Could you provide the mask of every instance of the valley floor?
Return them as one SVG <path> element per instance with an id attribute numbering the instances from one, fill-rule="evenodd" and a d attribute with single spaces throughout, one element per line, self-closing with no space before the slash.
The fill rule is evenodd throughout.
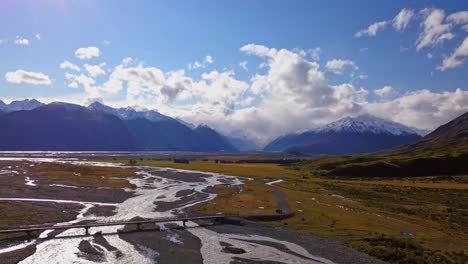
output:
<path id="1" fill-rule="evenodd" d="M 247 214 L 275 213 L 277 196 L 272 187 L 261 180 L 250 180 L 244 177 L 235 177 L 214 173 L 170 169 L 148 166 L 119 166 L 114 163 L 79 161 L 75 159 L 33 158 L 14 159 L 2 157 L 0 161 L 0 229 L 16 226 L 64 223 L 82 223 L 88 221 L 105 221 L 163 217 L 189 213 L 222 212 L 229 213 L 227 203 L 231 204 L 230 210 Z M 379 263 L 375 259 L 338 243 L 303 232 L 246 221 L 244 225 L 211 225 L 205 222 L 189 222 L 186 230 L 176 223 L 143 226 L 148 231 L 134 232 L 135 227 L 123 226 L 90 228 L 91 236 L 85 236 L 84 230 L 48 231 L 32 234 L 31 238 L 24 234 L 0 235 L 0 256 L 3 263 L 94 263 L 98 262 L 115 263 L 255 263 L 262 261 L 270 263 L 364 263 Z M 264 170 L 277 170 L 277 166 L 267 165 Z M 242 166 L 250 171 L 251 166 Z"/>
<path id="2" fill-rule="evenodd" d="M 282 227 L 303 231 L 340 241 L 351 247 L 389 262 L 400 263 L 466 263 L 468 259 L 468 176 L 409 178 L 390 179 L 386 178 L 361 179 L 325 178 L 317 177 L 300 167 L 290 167 L 273 164 L 252 163 L 248 164 L 228 163 L 217 163 L 212 160 L 194 161 L 189 164 L 183 164 L 159 160 L 139 160 L 136 164 L 216 172 L 249 177 L 266 182 L 281 179 L 274 184 L 281 189 L 295 213 L 292 218 L 268 223 L 273 226 Z M 275 204 L 264 203 L 273 190 L 264 190 L 265 186 L 247 186 L 244 193 L 239 194 L 234 191 L 225 190 L 215 199 L 194 208 L 206 212 L 217 212 L 234 213 L 243 210 L 258 212 L 258 205 L 262 203 L 262 210 L 272 210 Z"/>

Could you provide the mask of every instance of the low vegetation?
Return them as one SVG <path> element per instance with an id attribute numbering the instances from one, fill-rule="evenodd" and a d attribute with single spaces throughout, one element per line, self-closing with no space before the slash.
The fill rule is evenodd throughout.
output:
<path id="1" fill-rule="evenodd" d="M 134 175 L 133 171 L 129 169 L 105 167 L 89 166 L 78 165 L 58 163 L 42 163 L 31 168 L 31 172 L 38 175 L 51 183 L 58 184 L 69 184 L 79 186 L 97 186 L 104 187 L 127 188 L 135 188 L 135 186 L 128 181 L 125 177 L 129 177 Z"/>
<path id="2" fill-rule="evenodd" d="M 452 155 L 453 154 L 441 155 L 439 154 L 430 155 L 413 155 L 405 154 L 397 155 L 392 154 L 348 156 L 342 157 L 331 157 L 305 163 L 301 167 L 312 174 L 323 176 L 350 177 L 413 177 L 424 176 L 447 175 L 468 174 L 468 154 Z"/>
<path id="3" fill-rule="evenodd" d="M 220 185 L 216 186 L 217 190 L 217 198 L 206 203 L 199 204 L 191 208 L 191 210 L 202 213 L 218 213 L 240 215 L 274 214 L 277 207 L 276 201 L 271 187 L 267 185 L 261 184 L 255 181 L 248 181 L 241 186 L 230 187 L 225 185 Z"/>
<path id="4" fill-rule="evenodd" d="M 112 160 L 112 162 L 132 165 L 152 166 L 194 170 L 208 172 L 214 172 L 229 175 L 249 177 L 260 178 L 280 178 L 291 177 L 295 178 L 299 175 L 298 171 L 292 170 L 287 166 L 282 166 L 278 164 L 262 163 L 217 163 L 213 160 L 201 161 L 195 160 L 187 164 L 183 163 L 177 163 L 170 160 L 153 160 L 144 159 L 140 160 L 133 160 L 132 164 L 129 163 L 129 160 Z"/>
<path id="5" fill-rule="evenodd" d="M 410 177 L 373 177 L 363 178 L 323 177 L 325 170 L 331 171 L 335 167 L 346 163 L 350 157 L 334 157 L 288 166 L 258 163 L 246 164 L 218 164 L 212 161 L 192 161 L 188 164 L 180 164 L 169 161 L 155 161 L 139 160 L 136 164 L 216 172 L 239 176 L 245 176 L 260 179 L 266 178 L 273 179 L 281 178 L 285 181 L 277 184 L 282 190 L 295 213 L 295 217 L 272 223 L 273 225 L 297 229 L 342 241 L 352 247 L 389 262 L 398 263 L 466 263 L 468 259 L 466 250 L 468 243 L 468 176 Z M 235 212 L 242 206 L 254 209 L 267 199 L 274 199 L 269 197 L 257 198 L 264 191 L 251 186 L 252 195 L 239 196 L 236 191 L 223 186 L 220 195 L 210 203 L 200 205 L 195 209 L 205 212 Z M 351 157 L 357 162 L 369 162 L 365 156 Z"/>

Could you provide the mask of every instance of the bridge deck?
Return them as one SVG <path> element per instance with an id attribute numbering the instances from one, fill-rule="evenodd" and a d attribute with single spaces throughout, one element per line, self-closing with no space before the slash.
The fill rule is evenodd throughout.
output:
<path id="1" fill-rule="evenodd" d="M 0 229 L 0 234 L 4 234 L 22 232 L 30 233 L 35 231 L 56 230 L 70 229 L 77 228 L 85 228 L 86 232 L 88 232 L 88 229 L 92 227 L 112 226 L 121 225 L 132 225 L 134 224 L 138 226 L 139 229 L 142 224 L 154 223 L 175 222 L 183 222 L 184 226 L 187 221 L 202 220 L 222 220 L 228 215 L 208 215 L 204 216 L 177 217 L 158 218 L 142 220 L 126 221 L 95 222 L 60 225 L 37 226 L 33 226 L 19 227 L 8 229 Z"/>

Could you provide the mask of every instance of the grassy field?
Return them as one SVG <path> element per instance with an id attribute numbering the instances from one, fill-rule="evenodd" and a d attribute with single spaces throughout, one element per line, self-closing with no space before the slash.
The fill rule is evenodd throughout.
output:
<path id="1" fill-rule="evenodd" d="M 135 186 L 122 177 L 130 177 L 135 173 L 130 169 L 103 167 L 81 166 L 79 165 L 56 163 L 42 163 L 31 168 L 31 172 L 55 184 L 70 184 L 78 186 L 99 186 L 104 187 L 127 188 L 135 188 Z"/>
<path id="2" fill-rule="evenodd" d="M 452 177 L 375 178 L 353 179 L 317 177 L 321 174 L 315 160 L 302 165 L 288 167 L 275 164 L 220 164 L 210 161 L 195 161 L 188 164 L 181 164 L 168 161 L 139 160 L 137 164 L 223 173 L 238 176 L 245 176 L 260 179 L 267 178 L 272 179 L 281 178 L 286 180 L 278 185 L 283 191 L 296 214 L 292 218 L 272 223 L 274 225 L 297 229 L 342 241 L 352 247 L 384 260 L 395 263 L 466 263 L 468 259 L 466 250 L 468 246 L 468 176 Z M 251 191 L 240 196 L 234 190 L 223 187 L 220 195 L 210 203 L 199 205 L 196 209 L 205 212 L 217 213 L 231 208 L 234 213 L 243 205 L 255 210 L 258 204 L 267 202 L 269 192 L 256 187 L 250 187 Z"/>
<path id="3" fill-rule="evenodd" d="M 270 178 L 274 179 L 279 178 L 295 178 L 299 175 L 299 171 L 292 170 L 287 167 L 276 164 L 267 164 L 259 163 L 247 164 L 225 163 L 227 164 L 220 163 L 216 163 L 213 161 L 193 161 L 189 164 L 179 163 L 174 163 L 173 161 L 163 160 L 137 160 L 135 165 L 165 167 L 180 169 L 184 169 L 211 172 L 221 173 L 229 175 L 250 177 L 259 178 Z M 108 162 L 122 163 L 124 164 L 128 163 L 128 160 L 105 160 Z"/>
<path id="4" fill-rule="evenodd" d="M 191 208 L 193 211 L 205 213 L 218 213 L 242 215 L 270 214 L 274 214 L 276 209 L 276 201 L 271 187 L 267 185 L 261 184 L 255 181 L 249 181 L 240 187 L 229 187 L 225 185 L 220 185 L 216 186 L 218 193 L 217 198 L 206 203 L 199 204 Z"/>

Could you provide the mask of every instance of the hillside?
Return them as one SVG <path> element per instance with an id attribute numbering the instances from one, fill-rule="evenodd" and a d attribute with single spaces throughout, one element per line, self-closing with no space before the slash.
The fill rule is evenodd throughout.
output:
<path id="1" fill-rule="evenodd" d="M 420 139 L 421 137 L 416 130 L 394 122 L 369 115 L 362 115 L 357 117 L 347 117 L 321 127 L 301 133 L 295 134 L 289 134 L 278 138 L 267 145 L 263 150 L 268 151 L 297 152 L 303 153 L 314 154 L 340 155 L 345 154 L 368 153 L 382 150 L 414 142 Z"/>
<path id="2" fill-rule="evenodd" d="M 120 119 L 111 115 L 94 113 L 81 106 L 61 103 L 53 103 L 48 105 L 42 106 L 29 111 L 18 111 L 5 114 L 0 117 L 0 129 L 1 133 L 0 144 L 0 150 L 32 150 L 36 151 L 45 150 L 75 150 L 79 151 L 90 150 L 133 150 L 130 134 L 126 126 L 122 123 Z"/>
<path id="3" fill-rule="evenodd" d="M 178 121 L 154 111 L 137 111 L 131 108 L 124 108 L 116 109 L 96 103 L 87 108 L 77 105 L 58 102 L 44 105 L 35 100 L 12 103 L 8 105 L 3 104 L 8 111 L 0 111 L 0 150 L 7 151 L 145 151 L 195 151 L 200 152 L 233 151 L 237 150 L 224 137 L 209 127 L 190 128 Z M 20 111 L 12 110 L 13 106 Z"/>
<path id="4" fill-rule="evenodd" d="M 330 176 L 369 177 L 402 177 L 425 176 L 468 174 L 468 112 L 442 126 L 415 143 L 371 155 L 361 155 L 337 157 L 329 157 L 305 163 L 302 168 L 314 174 Z"/>

